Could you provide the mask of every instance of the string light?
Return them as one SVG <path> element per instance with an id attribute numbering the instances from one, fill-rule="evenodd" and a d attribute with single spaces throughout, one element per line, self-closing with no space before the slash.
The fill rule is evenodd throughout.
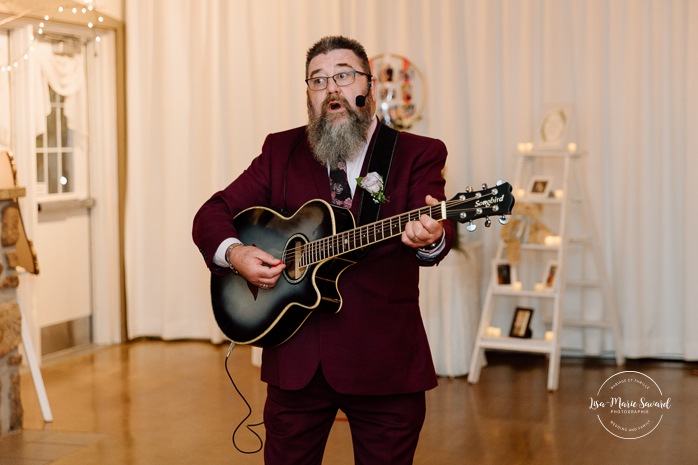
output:
<path id="1" fill-rule="evenodd" d="M 27 61 L 31 58 L 31 54 L 35 49 L 34 44 L 36 39 L 33 34 L 30 37 L 30 43 L 26 50 L 21 55 L 23 60 L 16 59 L 10 60 L 6 63 L 0 66 L 0 72 L 5 72 L 9 73 L 21 66 L 22 61 Z M 82 14 L 87 14 L 95 11 L 94 0 L 85 0 L 81 3 L 85 4 L 80 10 Z M 42 21 L 38 22 L 38 28 L 36 31 L 39 36 L 44 34 L 46 25 L 51 19 L 50 14 L 45 14 Z M 9 21 L 19 18 L 29 13 L 37 12 L 41 10 L 46 10 L 46 7 L 41 9 L 29 10 L 23 12 L 11 18 L 8 18 Z M 86 21 L 86 27 L 94 31 L 94 24 L 93 19 Z M 96 43 L 101 43 L 101 35 L 95 34 L 94 39 Z M 59 13 L 64 12 L 67 8 L 61 5 L 56 8 Z M 72 14 L 77 14 L 79 7 L 71 7 Z M 102 23 L 105 19 L 101 16 L 97 16 L 97 22 Z"/>

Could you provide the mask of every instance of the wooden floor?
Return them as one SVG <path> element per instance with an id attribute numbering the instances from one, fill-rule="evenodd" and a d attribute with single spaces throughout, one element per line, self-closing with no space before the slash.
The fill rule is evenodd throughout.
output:
<path id="1" fill-rule="evenodd" d="M 630 362 L 622 369 L 607 361 L 563 358 L 559 390 L 553 394 L 546 391 L 546 364 L 543 356 L 492 353 L 477 385 L 469 385 L 465 378 L 441 379 L 438 388 L 428 393 L 428 412 L 415 462 L 420 465 L 443 464 L 698 464 L 698 380 L 696 364 L 672 362 Z M 263 464 L 262 454 L 244 455 L 236 451 L 231 442 L 231 432 L 247 411 L 232 387 L 223 368 L 227 347 L 200 342 L 141 341 L 62 357 L 46 363 L 42 370 L 55 421 L 45 425 L 28 370 L 22 377 L 25 430 L 0 438 L 0 465 L 92 465 Z M 637 370 L 651 377 L 671 399 L 671 408 L 655 431 L 635 441 L 616 438 L 603 429 L 588 404 L 606 378 L 622 370 Z M 250 365 L 250 348 L 237 347 L 231 358 L 231 368 L 239 387 L 253 407 L 252 423 L 260 421 L 265 389 L 259 378 L 259 370 Z M 348 465 L 353 463 L 348 423 L 339 416 L 331 435 L 324 464 Z M 243 430 L 238 440 L 242 447 L 255 448 L 254 436 Z"/>

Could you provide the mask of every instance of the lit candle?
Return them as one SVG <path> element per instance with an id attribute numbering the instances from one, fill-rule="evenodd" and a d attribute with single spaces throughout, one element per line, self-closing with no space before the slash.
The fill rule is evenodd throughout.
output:
<path id="1" fill-rule="evenodd" d="M 567 146 L 568 152 L 571 153 L 575 153 L 577 149 L 577 147 L 576 143 L 572 142 L 570 142 Z"/>
<path id="2" fill-rule="evenodd" d="M 544 243 L 546 246 L 555 247 L 560 245 L 561 244 L 561 240 L 560 236 L 553 235 L 549 235 L 544 238 Z"/>
<path id="3" fill-rule="evenodd" d="M 553 341 L 554 337 L 554 332 L 552 331 L 546 331 L 545 334 L 545 340 L 549 342 Z"/>
<path id="4" fill-rule="evenodd" d="M 514 281 L 512 284 L 512 289 L 516 291 L 521 291 L 522 289 L 522 282 L 518 281 Z"/>
<path id="5" fill-rule="evenodd" d="M 492 326 L 487 326 L 485 331 L 485 335 L 488 337 L 500 337 L 501 335 L 501 328 Z"/>
<path id="6" fill-rule="evenodd" d="M 563 198 L 564 194 L 564 191 L 561 189 L 556 189 L 554 192 L 554 196 L 556 199 L 560 199 Z"/>
<path id="7" fill-rule="evenodd" d="M 545 289 L 545 285 L 542 283 L 536 283 L 534 286 L 535 291 L 544 291 Z"/>

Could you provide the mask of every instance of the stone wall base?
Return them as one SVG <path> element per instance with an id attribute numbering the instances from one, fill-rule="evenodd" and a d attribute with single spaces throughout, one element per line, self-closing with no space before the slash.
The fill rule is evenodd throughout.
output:
<path id="1" fill-rule="evenodd" d="M 21 430 L 23 423 L 23 409 L 21 400 L 20 381 L 20 376 L 19 369 L 22 357 L 16 349 L 4 356 L 0 357 L 0 436 L 16 430 Z"/>

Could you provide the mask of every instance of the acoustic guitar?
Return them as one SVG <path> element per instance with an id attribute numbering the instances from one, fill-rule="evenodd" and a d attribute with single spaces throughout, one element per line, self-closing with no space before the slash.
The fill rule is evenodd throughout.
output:
<path id="1" fill-rule="evenodd" d="M 350 210 L 334 207 L 322 200 L 310 200 L 288 218 L 266 207 L 252 207 L 241 212 L 233 219 L 239 238 L 244 244 L 252 244 L 283 260 L 286 267 L 273 289 L 261 290 L 233 272 L 226 275 L 211 275 L 211 294 L 214 316 L 222 332 L 235 343 L 264 347 L 276 346 L 291 338 L 314 311 L 337 313 L 341 309 L 342 301 L 337 282 L 342 272 L 358 260 L 358 251 L 373 244 L 401 235 L 407 222 L 413 221 L 425 214 L 439 221 L 450 219 L 467 224 L 466 229 L 472 231 L 477 227 L 473 220 L 485 217 L 485 226 L 491 225 L 490 216 L 499 216 L 499 222 L 503 224 L 507 222 L 515 201 L 510 183 L 502 183 L 473 193 L 470 189 L 436 205 L 424 207 L 357 227 Z"/>

